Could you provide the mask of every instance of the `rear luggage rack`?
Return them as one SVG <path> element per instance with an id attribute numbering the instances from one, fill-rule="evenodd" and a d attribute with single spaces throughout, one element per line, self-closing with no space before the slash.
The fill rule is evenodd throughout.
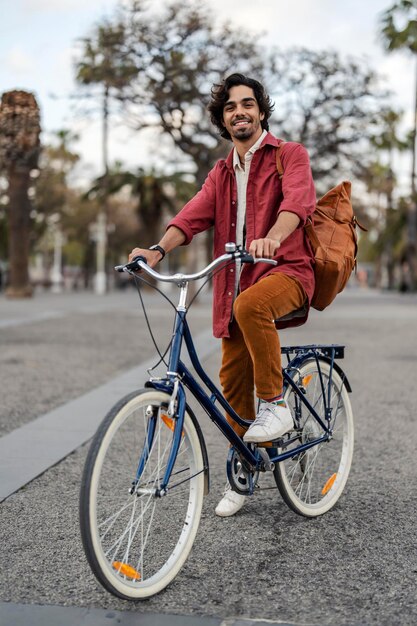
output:
<path id="1" fill-rule="evenodd" d="M 334 359 L 344 359 L 344 354 L 345 346 L 336 344 L 313 344 L 311 345 L 295 346 L 291 346 L 281 347 L 281 353 L 288 355 L 294 354 L 298 355 L 301 354 L 305 354 L 311 352 L 317 355 L 320 354 L 329 358 Z"/>

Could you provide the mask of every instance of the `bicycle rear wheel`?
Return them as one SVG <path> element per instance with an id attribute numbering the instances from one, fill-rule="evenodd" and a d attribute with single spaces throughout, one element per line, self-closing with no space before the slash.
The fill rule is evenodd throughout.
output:
<path id="1" fill-rule="evenodd" d="M 186 411 L 179 450 L 171 476 L 167 496 L 154 495 L 163 478 L 173 438 L 174 421 L 167 414 L 170 395 L 152 389 L 136 392 L 120 401 L 108 414 L 94 437 L 85 465 L 80 496 L 80 518 L 81 532 L 85 553 L 95 576 L 106 589 L 115 595 L 127 599 L 142 599 L 158 593 L 172 581 L 186 560 L 194 541 L 200 520 L 204 489 L 204 467 L 201 447 L 197 431 L 190 416 Z M 138 483 L 134 485 L 140 461 L 143 458 L 143 469 Z"/>
<path id="2" fill-rule="evenodd" d="M 344 489 L 350 470 L 353 452 L 354 434 L 353 415 L 347 390 L 338 372 L 333 368 L 331 382 L 330 405 L 332 409 L 331 424 L 332 438 L 276 464 L 274 474 L 278 488 L 284 500 L 290 508 L 299 514 L 309 517 L 321 515 L 334 506 Z M 303 362 L 294 376 L 294 380 L 305 388 L 305 396 L 324 422 L 324 406 L 322 388 L 320 380 L 320 371 L 327 398 L 330 370 L 328 361 L 319 360 L 320 370 L 315 359 L 310 359 Z M 284 396 L 294 416 L 296 415 L 296 406 L 298 402 L 300 415 L 295 421 L 297 428 L 290 435 L 291 444 L 283 448 L 279 452 L 287 451 L 300 445 L 321 437 L 325 432 L 304 404 L 298 399 L 289 385 Z"/>

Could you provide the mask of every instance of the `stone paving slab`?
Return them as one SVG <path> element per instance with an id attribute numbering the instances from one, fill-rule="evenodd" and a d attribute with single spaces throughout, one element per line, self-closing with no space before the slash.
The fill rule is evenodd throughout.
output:
<path id="1" fill-rule="evenodd" d="M 31 605 L 27 604 L 0 603 L 0 626 L 96 626 L 149 626 L 313 626 L 306 624 L 300 624 L 278 621 L 243 619 L 242 618 L 222 620 L 221 618 L 194 616 L 158 614 L 141 614 L 137 612 L 128 612 L 72 607 Z"/>

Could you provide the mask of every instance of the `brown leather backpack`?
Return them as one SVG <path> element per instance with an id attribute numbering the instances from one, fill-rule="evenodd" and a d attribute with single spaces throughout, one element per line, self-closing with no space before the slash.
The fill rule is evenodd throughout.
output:
<path id="1" fill-rule="evenodd" d="M 356 225 L 363 230 L 367 230 L 359 224 L 354 214 L 350 198 L 351 194 L 351 182 L 344 181 L 327 192 L 317 203 L 315 211 L 304 227 L 312 248 L 315 258 L 315 289 L 311 305 L 314 309 L 321 310 L 326 308 L 345 287 L 356 264 L 358 245 Z M 284 171 L 280 157 L 281 151 L 285 142 L 282 142 L 277 150 L 276 159 L 278 173 L 281 179 Z"/>

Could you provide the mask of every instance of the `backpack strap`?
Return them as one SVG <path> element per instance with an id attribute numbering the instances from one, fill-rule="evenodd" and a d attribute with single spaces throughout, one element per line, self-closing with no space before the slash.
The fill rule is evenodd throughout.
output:
<path id="1" fill-rule="evenodd" d="M 317 250 L 320 246 L 320 242 L 315 231 L 313 223 L 312 218 L 309 216 L 303 228 L 304 228 L 305 233 L 306 233 L 311 245 L 314 253 L 315 254 Z"/>
<path id="2" fill-rule="evenodd" d="M 367 232 L 368 232 L 368 229 L 361 224 L 357 219 L 355 215 L 354 215 L 353 219 L 353 223 L 355 227 L 358 226 L 362 231 Z"/>
<path id="3" fill-rule="evenodd" d="M 304 229 L 312 246 L 314 253 L 320 245 L 318 238 L 314 229 L 313 221 L 311 217 L 308 217 L 304 226 Z M 276 151 L 276 165 L 278 173 L 280 180 L 283 178 L 284 170 L 281 159 L 281 154 L 286 142 L 282 141 L 279 145 Z"/>
<path id="4" fill-rule="evenodd" d="M 284 172 L 284 170 L 281 159 L 281 154 L 284 146 L 286 142 L 282 141 L 279 145 L 276 151 L 276 165 L 278 173 L 279 178 L 282 179 Z"/>

